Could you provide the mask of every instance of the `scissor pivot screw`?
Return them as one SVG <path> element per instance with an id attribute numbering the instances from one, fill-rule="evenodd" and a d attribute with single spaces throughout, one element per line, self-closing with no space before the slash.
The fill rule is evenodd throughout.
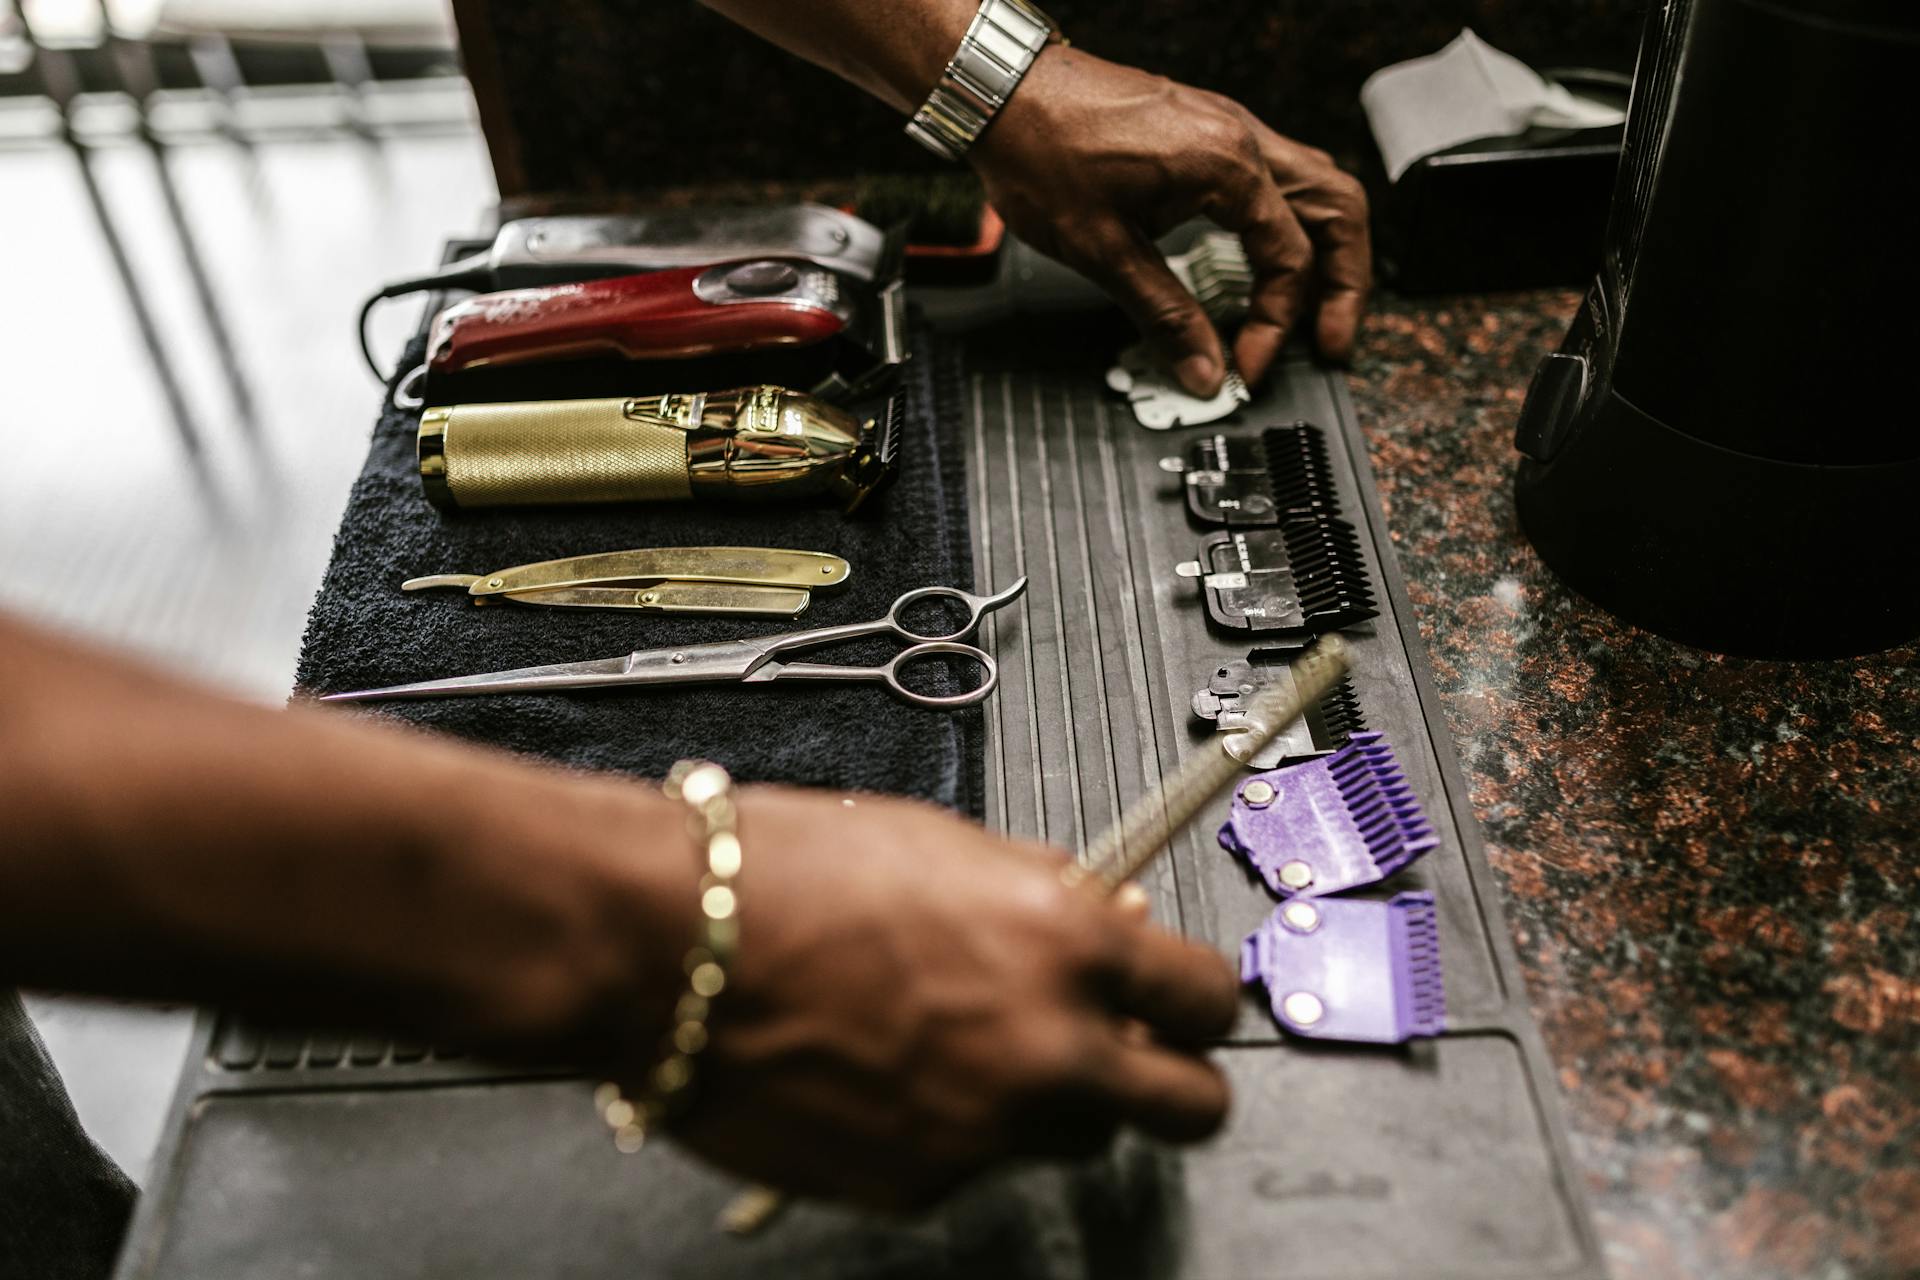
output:
<path id="1" fill-rule="evenodd" d="M 504 585 L 504 580 L 498 576 L 488 579 L 486 586 L 492 589 L 498 589 Z"/>
<path id="2" fill-rule="evenodd" d="M 1284 863 L 1279 869 L 1278 876 L 1284 887 L 1297 890 L 1307 888 L 1313 883 L 1314 877 L 1311 867 L 1303 861 L 1295 860 Z"/>
<path id="3" fill-rule="evenodd" d="M 1271 804 L 1275 798 L 1276 793 L 1274 787 L 1264 780 L 1255 780 L 1244 787 L 1241 794 L 1243 799 L 1250 807 L 1263 808 Z"/>

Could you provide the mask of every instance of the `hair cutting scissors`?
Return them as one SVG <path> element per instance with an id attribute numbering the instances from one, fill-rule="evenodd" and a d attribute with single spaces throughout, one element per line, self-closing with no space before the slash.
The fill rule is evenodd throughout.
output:
<path id="1" fill-rule="evenodd" d="M 639 651 L 619 657 L 483 673 L 323 696 L 325 702 L 420 698 L 610 687 L 726 682 L 755 683 L 787 679 L 879 682 L 904 701 L 930 708 L 956 708 L 981 702 L 996 688 L 998 673 L 992 656 L 964 641 L 975 632 L 984 616 L 1021 596 L 1028 581 L 1024 576 L 1005 590 L 988 597 L 937 585 L 901 594 L 885 617 L 873 621 L 792 632 L 762 638 L 713 642 Z M 910 646 L 879 666 L 789 662 L 786 655 L 831 644 L 889 634 Z M 978 686 L 957 694 L 928 694 L 908 687 L 901 674 L 915 664 L 944 655 L 972 661 L 984 675 Z M 908 611 L 928 601 L 953 601 L 966 609 L 965 621 L 947 632 L 923 629 L 908 620 Z"/>

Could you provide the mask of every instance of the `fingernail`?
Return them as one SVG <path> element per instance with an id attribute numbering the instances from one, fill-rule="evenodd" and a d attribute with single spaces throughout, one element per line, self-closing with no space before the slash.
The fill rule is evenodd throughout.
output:
<path id="1" fill-rule="evenodd" d="M 1176 364 L 1174 372 L 1179 382 L 1189 393 L 1197 396 L 1210 397 L 1218 393 L 1223 374 L 1220 366 L 1211 356 L 1204 354 L 1193 354 L 1182 359 Z"/>

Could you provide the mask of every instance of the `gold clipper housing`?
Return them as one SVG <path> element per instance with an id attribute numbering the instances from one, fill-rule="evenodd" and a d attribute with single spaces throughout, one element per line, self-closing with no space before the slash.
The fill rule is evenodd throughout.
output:
<path id="1" fill-rule="evenodd" d="M 860 421 L 842 409 L 801 392 L 765 385 L 734 390 L 570 401 L 474 404 L 427 408 L 418 429 L 418 464 L 427 499 L 443 509 L 515 505 L 681 500 L 700 498 L 833 498 L 851 510 L 890 476 L 897 435 L 898 399 L 890 403 L 883 421 Z"/>

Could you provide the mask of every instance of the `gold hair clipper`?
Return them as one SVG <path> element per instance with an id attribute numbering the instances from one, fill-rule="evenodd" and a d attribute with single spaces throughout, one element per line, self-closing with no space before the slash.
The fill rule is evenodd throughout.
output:
<path id="1" fill-rule="evenodd" d="M 427 408 L 418 432 L 418 463 L 427 499 L 443 509 L 515 505 L 746 498 L 831 498 L 851 511 L 892 476 L 899 433 L 900 399 L 896 394 L 879 419 L 859 420 L 843 409 L 807 394 L 767 385 L 732 390 L 587 400 L 473 404 Z"/>

